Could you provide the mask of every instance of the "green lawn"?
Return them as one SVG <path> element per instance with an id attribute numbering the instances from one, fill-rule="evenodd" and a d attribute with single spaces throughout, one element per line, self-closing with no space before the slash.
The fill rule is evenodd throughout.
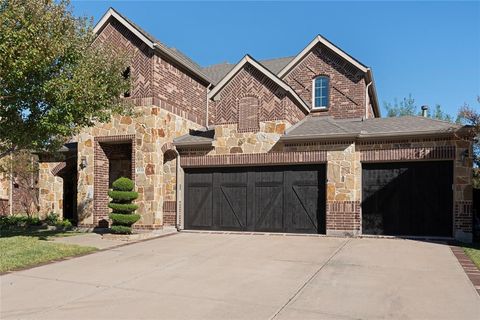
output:
<path id="1" fill-rule="evenodd" d="M 468 247 L 464 247 L 464 251 L 467 256 L 473 261 L 476 266 L 480 269 L 480 245 L 478 242 L 477 244 L 473 244 L 473 245 Z"/>
<path id="2" fill-rule="evenodd" d="M 42 232 L 34 232 L 30 233 L 22 232 L 18 234 L 9 232 L 7 233 L 2 232 L 0 239 L 0 272 L 4 272 L 31 266 L 50 261 L 96 251 L 97 249 L 93 247 L 85 247 L 76 245 L 62 244 L 47 240 L 54 236 L 68 236 L 78 234 L 73 232 L 52 232 L 44 231 Z"/>

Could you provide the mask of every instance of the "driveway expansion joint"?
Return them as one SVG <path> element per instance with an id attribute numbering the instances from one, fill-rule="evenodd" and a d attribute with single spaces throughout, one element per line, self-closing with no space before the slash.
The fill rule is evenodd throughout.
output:
<path id="1" fill-rule="evenodd" d="M 339 246 L 329 257 L 302 285 L 288 300 L 284 305 L 280 307 L 274 315 L 270 318 L 268 319 L 272 320 L 276 318 L 296 297 L 298 297 L 303 290 L 320 272 L 343 248 L 349 243 L 351 242 L 352 238 L 349 238 Z"/>

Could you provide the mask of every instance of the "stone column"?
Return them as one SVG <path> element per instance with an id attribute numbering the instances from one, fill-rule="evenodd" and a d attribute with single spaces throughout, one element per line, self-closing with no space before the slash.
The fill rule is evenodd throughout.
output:
<path id="1" fill-rule="evenodd" d="M 63 179 L 59 177 L 52 174 L 52 170 L 60 163 L 58 162 L 39 162 L 39 179 L 38 183 L 39 189 L 39 204 L 40 208 L 39 215 L 42 219 L 43 218 L 50 213 L 55 213 L 62 217 L 63 217 Z"/>
<path id="2" fill-rule="evenodd" d="M 360 154 L 356 152 L 354 143 L 346 145 L 341 149 L 331 150 L 327 151 L 327 188 L 326 225 L 327 235 L 357 235 L 361 233 L 360 207 L 361 187 L 361 171 Z"/>

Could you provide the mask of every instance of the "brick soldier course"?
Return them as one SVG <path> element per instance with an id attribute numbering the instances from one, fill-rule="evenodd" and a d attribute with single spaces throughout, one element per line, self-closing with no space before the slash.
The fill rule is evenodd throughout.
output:
<path id="1" fill-rule="evenodd" d="M 465 129 L 453 124 L 419 117 L 381 118 L 371 70 L 319 35 L 295 57 L 258 61 L 248 55 L 235 65 L 226 63 L 203 68 L 177 50 L 167 47 L 111 8 L 95 28 L 98 42 L 107 42 L 131 56 L 130 70 L 132 85 L 130 98 L 136 106 L 136 116 L 117 116 L 107 123 L 83 130 L 72 142 L 76 145 L 77 169 L 77 190 L 76 203 L 79 226 L 97 226 L 101 221 L 108 222 L 107 191 L 113 176 L 127 172 L 135 182 L 139 197 L 136 201 L 141 218 L 135 228 L 156 229 L 171 225 L 183 229 L 185 219 L 184 170 L 191 168 L 270 166 L 301 164 L 326 164 L 325 192 L 326 233 L 333 235 L 362 235 L 362 168 L 364 164 L 382 162 L 453 161 L 453 237 L 469 242 L 472 233 L 471 208 L 471 142 L 462 136 Z M 62 178 L 55 176 L 63 161 L 43 159 L 40 165 L 39 190 L 42 215 L 53 211 L 63 214 Z M 312 106 L 312 80 L 319 76 L 329 77 L 328 107 L 320 109 Z"/>

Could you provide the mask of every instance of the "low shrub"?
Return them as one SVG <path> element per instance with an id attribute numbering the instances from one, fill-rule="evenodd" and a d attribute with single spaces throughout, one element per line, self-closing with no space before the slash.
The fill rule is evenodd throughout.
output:
<path id="1" fill-rule="evenodd" d="M 119 225 L 112 225 L 110 228 L 111 232 L 115 234 L 132 234 L 131 227 Z"/>
<path id="2" fill-rule="evenodd" d="M 136 222 L 140 219 L 140 215 L 138 214 L 123 214 L 111 213 L 109 216 L 111 220 L 112 220 L 114 225 L 129 226 L 130 226 Z"/>
<path id="3" fill-rule="evenodd" d="M 112 183 L 112 186 L 113 190 L 118 191 L 132 191 L 134 188 L 134 182 L 130 179 L 124 177 L 120 177 L 122 178 L 119 178 Z"/>
<path id="4" fill-rule="evenodd" d="M 52 226 L 56 225 L 59 219 L 59 215 L 53 212 L 50 212 L 46 217 L 44 221 L 48 224 L 46 225 Z"/>
<path id="5" fill-rule="evenodd" d="M 27 217 L 26 225 L 27 224 L 29 226 L 41 226 L 42 224 L 42 220 L 41 222 L 40 218 L 36 217 Z"/>
<path id="6" fill-rule="evenodd" d="M 65 230 L 71 230 L 73 227 L 72 223 L 67 219 L 63 220 L 60 220 L 56 222 L 55 226 L 60 229 Z"/>
<path id="7" fill-rule="evenodd" d="M 42 225 L 42 221 L 37 217 L 30 217 L 22 215 L 14 215 L 10 216 L 1 216 L 0 219 L 0 229 L 26 228 L 32 226 L 38 226 Z"/>

